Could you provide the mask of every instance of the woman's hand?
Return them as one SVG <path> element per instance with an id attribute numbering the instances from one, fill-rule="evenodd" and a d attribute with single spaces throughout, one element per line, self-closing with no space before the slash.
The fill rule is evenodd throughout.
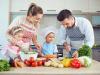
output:
<path id="1" fill-rule="evenodd" d="M 77 58 L 78 56 L 78 51 L 75 51 L 72 55 L 73 58 Z"/>
<path id="2" fill-rule="evenodd" d="M 42 46 L 38 43 L 37 42 L 35 43 L 34 44 L 37 49 L 37 50 L 41 52 L 42 48 Z"/>

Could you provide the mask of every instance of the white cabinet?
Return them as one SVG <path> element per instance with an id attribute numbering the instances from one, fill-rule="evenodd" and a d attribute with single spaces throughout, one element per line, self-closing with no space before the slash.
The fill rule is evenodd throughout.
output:
<path id="1" fill-rule="evenodd" d="M 38 5 L 42 7 L 45 13 L 58 13 L 60 10 L 65 9 L 76 10 L 80 10 L 84 12 L 95 11 L 96 11 L 100 10 L 100 0 L 11 0 L 11 12 L 19 12 L 21 10 L 27 10 L 30 4 L 31 2 L 32 4 L 32 2 L 37 4 Z"/>
<path id="2" fill-rule="evenodd" d="M 65 0 L 35 0 L 35 3 L 43 8 L 44 12 L 47 13 L 45 12 L 52 13 L 56 13 L 64 8 L 64 6 Z"/>
<path id="3" fill-rule="evenodd" d="M 64 6 L 66 7 L 63 7 L 71 10 L 80 10 L 84 12 L 88 11 L 88 0 L 65 0 Z"/>
<path id="4" fill-rule="evenodd" d="M 35 3 L 43 8 L 44 12 L 57 12 L 63 9 L 77 10 L 87 11 L 88 9 L 88 1 L 90 0 L 11 0 L 11 11 L 13 12 L 17 12 L 21 10 L 27 10 L 31 2 Z"/>
<path id="5" fill-rule="evenodd" d="M 54 13 L 59 10 L 62 9 L 63 9 L 64 5 L 64 1 L 66 0 L 12 0 L 11 3 L 11 12 L 18 12 L 22 10 L 27 10 L 29 6 L 32 2 L 35 3 L 43 8 L 44 12 L 48 12 L 53 13 L 54 11 Z"/>
<path id="6" fill-rule="evenodd" d="M 27 10 L 29 5 L 30 5 L 30 1 L 28 0 L 11 0 L 11 12 L 18 12 L 22 10 Z"/>
<path id="7" fill-rule="evenodd" d="M 92 12 L 100 11 L 100 0 L 89 0 L 89 11 Z"/>

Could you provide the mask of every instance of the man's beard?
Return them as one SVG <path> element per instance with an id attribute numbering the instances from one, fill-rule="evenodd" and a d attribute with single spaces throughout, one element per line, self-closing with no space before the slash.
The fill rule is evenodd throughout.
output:
<path id="1" fill-rule="evenodd" d="M 74 28 L 75 24 L 75 23 L 70 27 L 66 27 L 69 29 Z"/>

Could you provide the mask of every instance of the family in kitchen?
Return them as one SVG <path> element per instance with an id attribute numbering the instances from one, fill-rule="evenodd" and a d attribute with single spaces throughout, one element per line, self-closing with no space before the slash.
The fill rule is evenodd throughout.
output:
<path id="1" fill-rule="evenodd" d="M 41 7 L 33 3 L 29 6 L 27 13 L 27 15 L 23 16 L 19 16 L 14 19 L 9 26 L 7 32 L 8 41 L 9 43 L 2 49 L 0 53 L 1 57 L 7 59 L 11 64 L 14 63 L 15 67 L 20 60 L 21 62 L 21 58 L 20 56 L 21 52 L 27 53 L 32 51 L 35 49 L 32 49 L 31 45 L 34 45 L 36 48 L 35 52 L 36 51 L 38 53 L 38 57 L 44 57 L 48 55 L 53 57 L 55 58 L 59 57 L 57 55 L 58 51 L 57 46 L 54 42 L 53 44 L 55 38 L 59 38 L 60 41 L 66 51 L 66 57 L 78 58 L 78 54 L 77 50 L 82 47 L 83 44 L 87 45 L 91 48 L 93 47 L 94 43 L 94 34 L 92 26 L 88 19 L 81 17 L 77 17 L 73 16 L 72 12 L 71 11 L 67 9 L 63 9 L 58 13 L 57 17 L 58 23 L 59 21 L 61 25 L 59 29 L 58 30 L 52 25 L 51 25 L 47 27 L 42 29 L 39 35 L 42 35 L 45 41 L 44 42 L 42 45 L 38 42 L 37 37 L 39 36 L 37 36 L 40 24 L 40 22 L 43 17 L 43 11 Z M 56 37 L 57 33 L 59 36 L 60 37 Z"/>

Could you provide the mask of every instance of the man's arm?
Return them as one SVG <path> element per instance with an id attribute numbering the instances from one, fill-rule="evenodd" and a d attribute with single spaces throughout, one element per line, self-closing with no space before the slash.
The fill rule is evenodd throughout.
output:
<path id="1" fill-rule="evenodd" d="M 84 21 L 83 25 L 84 23 L 83 27 L 84 25 L 85 38 L 85 44 L 91 47 L 92 48 L 94 44 L 94 33 L 92 25 L 88 20 L 84 20 Z"/>

